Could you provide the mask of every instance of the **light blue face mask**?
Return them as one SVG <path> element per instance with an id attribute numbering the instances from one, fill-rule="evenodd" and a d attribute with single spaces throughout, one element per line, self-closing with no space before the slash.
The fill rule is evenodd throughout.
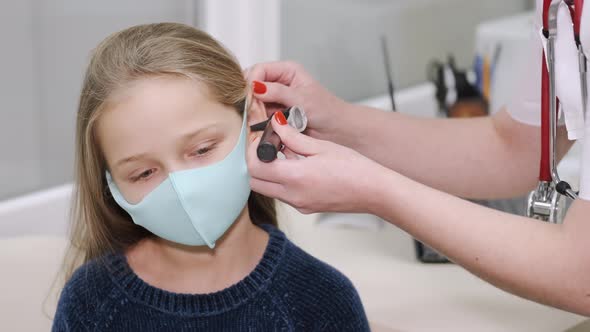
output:
<path id="1" fill-rule="evenodd" d="M 192 246 L 199 246 L 206 245 L 213 249 L 217 240 L 225 233 L 238 217 L 246 204 L 250 193 L 249 178 L 245 159 L 246 147 L 246 111 L 244 117 L 238 142 L 231 152 L 223 160 L 208 166 L 169 173 L 168 178 L 146 196 L 137 204 L 131 204 L 127 202 L 112 179 L 111 175 L 107 172 L 107 180 L 109 188 L 115 200 L 132 218 L 135 224 L 142 226 L 154 234 L 169 241 Z"/>

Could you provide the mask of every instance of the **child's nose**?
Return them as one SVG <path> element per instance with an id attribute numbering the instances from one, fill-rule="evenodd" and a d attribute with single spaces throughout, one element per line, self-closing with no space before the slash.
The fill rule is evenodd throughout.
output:
<path id="1" fill-rule="evenodd" d="M 170 173 L 181 171 L 191 168 L 191 164 L 187 160 L 179 159 L 177 160 L 173 160 L 169 162 L 166 166 L 166 170 L 169 174 Z"/>

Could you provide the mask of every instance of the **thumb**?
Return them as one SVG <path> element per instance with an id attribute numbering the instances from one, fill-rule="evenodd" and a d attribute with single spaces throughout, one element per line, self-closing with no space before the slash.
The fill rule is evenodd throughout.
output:
<path id="1" fill-rule="evenodd" d="M 276 112 L 273 116 L 272 123 L 273 129 L 281 139 L 282 143 L 289 149 L 295 153 L 304 156 L 309 156 L 317 154 L 321 151 L 322 141 L 312 138 L 301 133 L 294 128 L 288 125 L 285 116 L 280 112 Z"/>

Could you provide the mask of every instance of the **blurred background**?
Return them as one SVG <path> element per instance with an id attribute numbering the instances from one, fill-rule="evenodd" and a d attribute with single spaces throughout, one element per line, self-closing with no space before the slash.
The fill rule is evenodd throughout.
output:
<path id="1" fill-rule="evenodd" d="M 474 29 L 482 21 L 522 12 L 531 7 L 531 1 L 519 0 L 474 1 L 470 0 L 270 0 L 261 1 L 133 0 L 122 1 L 108 0 L 90 2 L 71 0 L 2 0 L 0 4 L 0 38 L 3 42 L 0 60 L 0 200 L 72 181 L 75 113 L 81 82 L 90 51 L 101 40 L 111 33 L 136 24 L 161 21 L 183 22 L 203 28 L 224 42 L 239 58 L 243 66 L 266 60 L 289 59 L 301 62 L 322 83 L 342 98 L 353 102 L 386 92 L 386 85 L 380 41 L 381 34 L 387 38 L 395 86 L 402 89 L 425 81 L 425 68 L 429 61 L 453 53 L 459 65 L 471 66 L 475 45 Z"/>

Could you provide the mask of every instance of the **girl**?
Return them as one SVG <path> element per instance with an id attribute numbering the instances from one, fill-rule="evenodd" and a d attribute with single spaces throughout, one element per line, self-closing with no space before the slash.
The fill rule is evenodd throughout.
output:
<path id="1" fill-rule="evenodd" d="M 205 33 L 181 24 L 165 23 L 132 27 L 108 37 L 95 50 L 86 73 L 80 99 L 77 122 L 77 146 L 76 185 L 70 248 L 65 260 L 66 284 L 61 294 L 53 327 L 53 331 L 166 331 L 170 330 L 215 331 L 365 331 L 368 325 L 362 304 L 350 281 L 334 269 L 307 254 L 290 242 L 277 227 L 274 201 L 250 191 L 245 158 L 246 145 L 256 137 L 248 131 L 247 122 L 254 123 L 265 119 L 265 105 L 259 101 L 249 101 L 247 85 L 237 62 L 222 46 Z M 285 122 L 284 117 L 275 116 L 276 121 Z"/>

